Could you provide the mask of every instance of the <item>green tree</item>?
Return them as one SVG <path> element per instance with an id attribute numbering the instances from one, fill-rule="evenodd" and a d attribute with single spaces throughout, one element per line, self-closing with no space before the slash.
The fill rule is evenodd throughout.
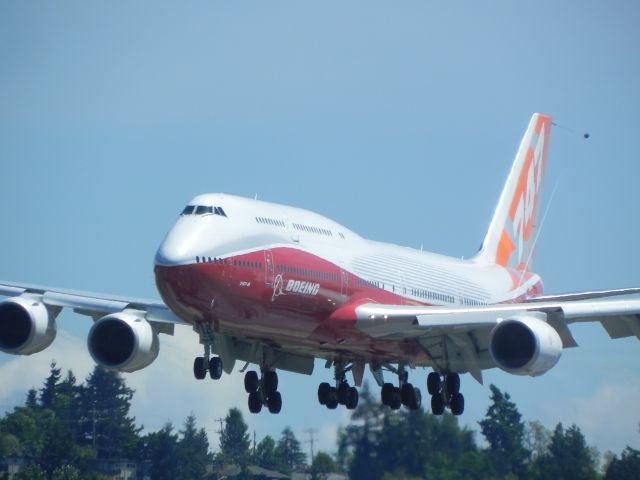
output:
<path id="1" fill-rule="evenodd" d="M 547 452 L 536 459 L 532 467 L 534 478 L 546 479 L 547 478 L 581 480 L 594 480 L 599 478 L 596 467 L 597 462 L 593 450 L 587 446 L 584 436 L 576 425 L 572 425 L 569 429 L 565 430 L 560 422 L 553 431 Z"/>
<path id="2" fill-rule="evenodd" d="M 53 360 L 50 365 L 50 371 L 49 375 L 46 379 L 43 387 L 40 391 L 40 405 L 44 408 L 50 408 L 52 407 L 56 392 L 56 387 L 60 379 L 61 375 L 61 369 L 57 367 L 55 360 Z"/>
<path id="3" fill-rule="evenodd" d="M 640 478 L 640 451 L 627 447 L 622 453 L 620 458 L 614 456 L 607 468 L 605 476 L 605 480 L 636 480 Z"/>
<path id="4" fill-rule="evenodd" d="M 120 374 L 96 366 L 83 386 L 79 388 L 78 409 L 80 420 L 79 444 L 86 447 L 95 448 L 95 457 L 104 459 L 117 458 L 130 458 L 135 454 L 140 428 L 136 427 L 134 418 L 129 416 L 129 411 L 134 391 L 127 387 Z"/>
<path id="5" fill-rule="evenodd" d="M 202 429 L 197 430 L 195 417 L 192 412 L 185 421 L 184 428 L 180 433 L 180 438 L 177 444 L 177 468 L 176 479 L 193 480 L 206 478 L 207 474 L 207 468 L 212 462 L 213 458 L 209 451 L 209 444 L 206 432 Z"/>
<path id="6" fill-rule="evenodd" d="M 168 421 L 159 431 L 150 433 L 142 437 L 139 458 L 150 463 L 150 477 L 155 480 L 172 480 L 177 477 L 178 465 L 178 459 L 177 455 L 178 445 L 178 439 L 177 435 L 173 433 L 173 425 Z"/>
<path id="7" fill-rule="evenodd" d="M 250 443 L 250 438 L 248 432 L 248 427 L 243 418 L 241 411 L 236 408 L 231 408 L 225 418 L 225 423 L 222 431 L 220 435 L 220 461 L 225 464 L 235 464 L 243 467 L 247 467 L 250 457 L 250 453 L 249 449 Z"/>
<path id="8" fill-rule="evenodd" d="M 69 465 L 65 465 L 60 467 L 59 467 L 54 470 L 52 476 L 52 480 L 80 480 L 80 473 L 76 467 Z"/>
<path id="9" fill-rule="evenodd" d="M 28 465 L 25 467 L 20 469 L 20 470 L 14 477 L 15 480 L 47 480 L 47 476 L 43 469 L 37 465 Z"/>
<path id="10" fill-rule="evenodd" d="M 516 406 L 510 399 L 509 394 L 501 392 L 495 385 L 490 385 L 492 403 L 488 409 L 484 419 L 479 422 L 482 433 L 489 444 L 489 457 L 492 469 L 498 477 L 505 477 L 510 474 L 514 475 L 518 478 L 524 478 L 526 474 L 526 462 L 529 455 L 524 445 L 525 426 L 521 419 L 521 415 Z"/>
<path id="11" fill-rule="evenodd" d="M 320 451 L 314 457 L 310 467 L 311 480 L 323 480 L 327 478 L 328 474 L 332 473 L 337 472 L 338 468 L 336 463 L 330 455 L 324 452 Z"/>
<path id="12" fill-rule="evenodd" d="M 276 456 L 281 464 L 285 467 L 285 472 L 302 471 L 306 469 L 306 455 L 302 450 L 301 446 L 290 427 L 285 427 L 281 434 L 276 447 Z"/>
<path id="13" fill-rule="evenodd" d="M 260 467 L 271 470 L 279 470 L 283 467 L 279 463 L 276 453 L 276 442 L 271 436 L 267 435 L 257 444 L 254 456 L 254 462 Z"/>
<path id="14" fill-rule="evenodd" d="M 378 456 L 378 445 L 384 419 L 384 408 L 375 397 L 366 381 L 361 389 L 359 405 L 353 412 L 351 416 L 351 424 L 344 429 L 343 437 L 339 439 L 339 445 L 344 441 L 351 453 L 351 457 L 348 468 L 349 478 L 363 478 L 374 480 L 380 478 L 381 472 Z M 344 459 L 347 455 L 343 445 L 341 455 Z"/>

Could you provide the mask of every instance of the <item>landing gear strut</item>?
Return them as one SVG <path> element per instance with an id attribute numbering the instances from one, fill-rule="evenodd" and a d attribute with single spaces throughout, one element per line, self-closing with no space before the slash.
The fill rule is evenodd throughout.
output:
<path id="1" fill-rule="evenodd" d="M 381 390 L 381 400 L 383 404 L 390 407 L 391 409 L 396 410 L 400 408 L 403 404 L 410 410 L 416 410 L 421 407 L 422 399 L 420 390 L 408 382 L 408 374 L 402 365 L 396 371 L 398 378 L 398 385 L 397 387 L 390 383 L 383 383 Z"/>
<path id="2" fill-rule="evenodd" d="M 461 415 L 464 411 L 464 397 L 460 392 L 460 379 L 458 373 L 448 373 L 442 378 L 437 372 L 431 372 L 427 378 L 427 388 L 428 392 L 431 396 L 431 407 L 433 415 L 443 415 L 445 407 L 449 407 L 452 414 L 456 416 Z"/>
<path id="3" fill-rule="evenodd" d="M 278 385 L 278 376 L 276 371 L 270 370 L 264 370 L 260 379 L 256 371 L 247 371 L 244 378 L 245 391 L 249 394 L 248 401 L 249 412 L 256 414 L 261 411 L 263 406 L 267 406 L 270 413 L 275 414 L 280 413 L 282 406 L 282 398 L 280 392 L 277 391 Z"/>
<path id="4" fill-rule="evenodd" d="M 346 406 L 346 409 L 353 410 L 357 407 L 359 399 L 358 390 L 354 387 L 349 385 L 346 379 L 346 373 L 351 368 L 345 368 L 343 362 L 336 362 L 334 366 L 335 388 L 326 382 L 321 383 L 318 388 L 318 400 L 321 405 L 325 405 L 329 409 L 335 409 L 339 404 Z"/>

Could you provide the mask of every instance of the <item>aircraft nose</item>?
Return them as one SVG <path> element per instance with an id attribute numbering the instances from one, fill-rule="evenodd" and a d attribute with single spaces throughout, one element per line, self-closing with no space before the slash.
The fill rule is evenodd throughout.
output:
<path id="1" fill-rule="evenodd" d="M 195 261 L 195 255 L 193 249 L 193 236 L 188 235 L 187 227 L 179 221 L 169 232 L 164 239 L 158 249 L 155 258 L 155 265 L 166 266 L 181 265 Z"/>

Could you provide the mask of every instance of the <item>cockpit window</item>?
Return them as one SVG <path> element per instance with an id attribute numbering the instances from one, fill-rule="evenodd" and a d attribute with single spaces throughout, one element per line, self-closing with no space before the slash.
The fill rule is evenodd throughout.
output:
<path id="1" fill-rule="evenodd" d="M 207 206 L 201 205 L 187 205 L 182 212 L 181 215 L 200 215 L 213 214 L 225 217 L 227 217 L 226 213 L 222 207 Z"/>
<path id="2" fill-rule="evenodd" d="M 213 214 L 213 207 L 211 206 L 204 206 L 200 205 L 196 207 L 195 213 L 196 215 Z"/>

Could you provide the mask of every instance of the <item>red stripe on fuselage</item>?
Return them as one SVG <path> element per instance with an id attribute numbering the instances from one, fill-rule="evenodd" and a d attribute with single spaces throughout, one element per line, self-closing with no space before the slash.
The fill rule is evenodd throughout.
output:
<path id="1" fill-rule="evenodd" d="M 253 338 L 320 349 L 343 350 L 348 354 L 367 358 L 373 356 L 391 359 L 397 355 L 425 357 L 417 346 L 399 342 L 375 341 L 355 328 L 355 315 L 344 315 L 345 309 L 363 303 L 406 304 L 421 304 L 380 288 L 317 256 L 292 248 L 277 248 L 252 252 L 224 259 L 205 258 L 194 264 L 175 266 L 156 266 L 155 271 L 158 289 L 164 301 L 178 316 L 191 323 L 211 323 L 216 331 L 226 335 Z"/>

